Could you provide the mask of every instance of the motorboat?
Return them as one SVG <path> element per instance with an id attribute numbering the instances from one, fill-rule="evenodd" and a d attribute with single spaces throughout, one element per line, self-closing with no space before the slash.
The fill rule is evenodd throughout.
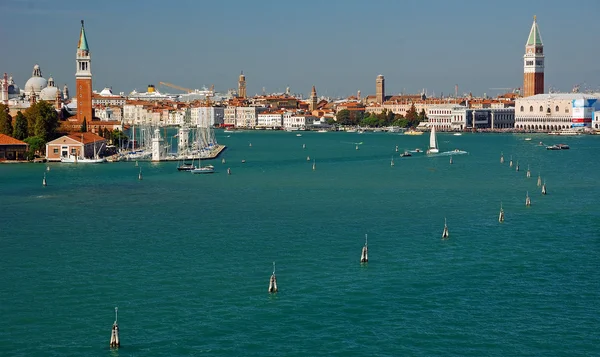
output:
<path id="1" fill-rule="evenodd" d="M 404 135 L 422 135 L 424 132 L 423 131 L 409 130 L 404 132 Z"/>
<path id="2" fill-rule="evenodd" d="M 565 144 L 556 144 L 556 146 L 558 146 L 561 150 L 565 150 L 570 149 L 569 145 Z"/>
<path id="3" fill-rule="evenodd" d="M 550 145 L 552 146 L 547 146 L 546 149 L 549 150 L 561 150 L 561 148 L 557 145 Z"/>
<path id="4" fill-rule="evenodd" d="M 401 154 L 400 153 L 400 157 L 409 157 L 413 155 L 410 152 L 406 151 L 404 152 Z"/>

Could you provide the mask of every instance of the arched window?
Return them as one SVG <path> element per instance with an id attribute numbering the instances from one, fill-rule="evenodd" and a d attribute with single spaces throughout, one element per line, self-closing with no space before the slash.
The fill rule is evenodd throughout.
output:
<path id="1" fill-rule="evenodd" d="M 533 106 L 530 106 L 530 112 L 533 112 Z"/>
<path id="2" fill-rule="evenodd" d="M 524 111 L 524 107 L 522 105 L 520 108 L 521 113 L 522 112 Z"/>
<path id="3" fill-rule="evenodd" d="M 555 108 L 555 112 L 558 112 L 559 110 L 559 106 L 556 106 Z"/>
<path id="4" fill-rule="evenodd" d="M 543 112 L 543 106 L 540 106 L 539 109 L 540 112 Z"/>
<path id="5" fill-rule="evenodd" d="M 549 106 L 547 109 L 547 113 L 550 114 L 551 112 L 551 110 Z"/>

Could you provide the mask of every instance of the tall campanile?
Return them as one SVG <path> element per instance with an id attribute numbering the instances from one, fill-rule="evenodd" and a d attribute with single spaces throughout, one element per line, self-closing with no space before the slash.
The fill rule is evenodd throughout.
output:
<path id="1" fill-rule="evenodd" d="M 524 75 L 523 96 L 526 97 L 544 93 L 544 58 L 542 38 L 537 23 L 535 15 L 534 19 L 526 45 L 524 59 Z"/>
<path id="2" fill-rule="evenodd" d="M 84 22 L 82 19 L 81 24 L 81 28 L 77 51 L 76 60 L 77 65 L 76 78 L 77 117 L 78 122 L 82 123 L 85 118 L 88 123 L 93 120 L 92 99 L 92 86 L 91 59 L 89 49 L 84 27 Z"/>

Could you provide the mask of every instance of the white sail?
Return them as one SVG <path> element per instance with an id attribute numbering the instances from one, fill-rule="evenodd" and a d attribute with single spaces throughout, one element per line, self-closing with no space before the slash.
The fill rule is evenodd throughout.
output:
<path id="1" fill-rule="evenodd" d="M 439 152 L 437 144 L 436 134 L 435 130 L 435 126 L 432 126 L 431 132 L 430 135 L 430 140 L 428 153 L 437 153 Z"/>

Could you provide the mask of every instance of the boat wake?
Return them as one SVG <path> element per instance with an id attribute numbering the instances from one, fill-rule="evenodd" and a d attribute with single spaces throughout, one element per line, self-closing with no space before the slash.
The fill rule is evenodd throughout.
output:
<path id="1" fill-rule="evenodd" d="M 435 154 L 430 154 L 426 156 L 430 157 L 446 156 L 461 155 L 468 154 L 468 152 L 460 150 L 455 150 L 451 151 L 443 152 Z"/>

